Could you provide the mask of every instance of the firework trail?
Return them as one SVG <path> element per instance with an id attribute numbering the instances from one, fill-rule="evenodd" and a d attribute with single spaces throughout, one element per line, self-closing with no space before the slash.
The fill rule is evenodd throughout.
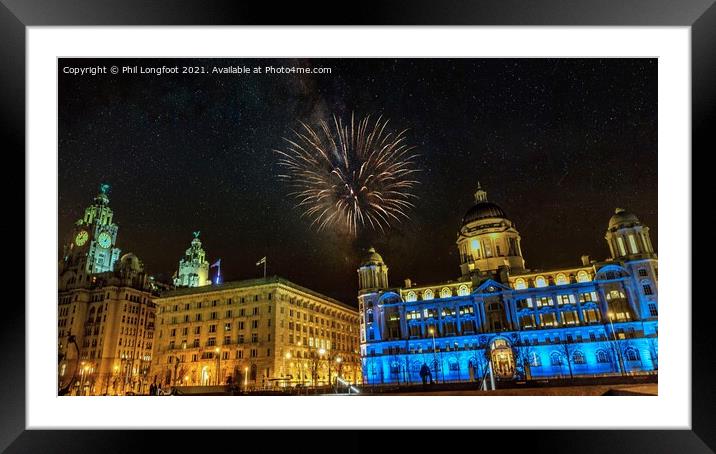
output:
<path id="1" fill-rule="evenodd" d="M 285 150 L 275 150 L 282 173 L 277 177 L 287 182 L 293 190 L 289 195 L 296 199 L 296 207 L 302 210 L 302 216 L 310 218 L 319 231 L 332 227 L 345 227 L 351 235 L 356 235 L 360 229 L 367 228 L 384 232 L 393 224 L 409 219 L 408 211 L 415 206 L 410 200 L 417 197 L 410 192 L 417 183 L 413 176 L 418 171 L 413 147 L 405 143 L 405 130 L 395 134 L 387 129 L 388 121 L 380 116 L 372 123 L 369 116 L 358 121 L 351 114 L 350 123 L 344 123 L 334 115 L 332 123 L 321 120 L 316 128 L 300 122 L 301 127 L 291 139 L 283 138 L 287 145 Z"/>

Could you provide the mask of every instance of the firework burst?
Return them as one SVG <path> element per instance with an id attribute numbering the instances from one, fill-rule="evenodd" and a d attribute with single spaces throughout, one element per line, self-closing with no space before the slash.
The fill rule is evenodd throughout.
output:
<path id="1" fill-rule="evenodd" d="M 395 133 L 388 130 L 388 121 L 379 116 L 374 122 L 368 116 L 358 121 L 352 114 L 349 123 L 344 123 L 334 115 L 331 124 L 322 119 L 315 128 L 300 121 L 301 128 L 290 138 L 284 138 L 287 145 L 285 150 L 275 150 L 282 173 L 277 177 L 286 181 L 293 190 L 289 195 L 296 198 L 296 207 L 302 211 L 302 216 L 310 218 L 319 231 L 331 227 L 345 227 L 353 236 L 366 227 L 383 232 L 396 223 L 409 219 L 408 211 L 414 207 L 411 201 L 416 197 L 411 192 L 417 182 L 413 176 L 418 171 L 413 147 L 406 144 L 405 130 Z"/>

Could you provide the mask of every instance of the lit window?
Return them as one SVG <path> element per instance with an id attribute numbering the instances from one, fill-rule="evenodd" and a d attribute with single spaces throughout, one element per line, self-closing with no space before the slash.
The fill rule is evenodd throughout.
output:
<path id="1" fill-rule="evenodd" d="M 450 288 L 446 287 L 445 287 L 441 289 L 440 293 L 440 297 L 443 298 L 448 298 L 452 296 L 452 292 Z"/>
<path id="2" fill-rule="evenodd" d="M 540 315 L 541 319 L 541 325 L 544 326 L 557 326 L 556 315 L 553 313 L 545 313 Z"/>
<path id="3" fill-rule="evenodd" d="M 576 311 L 566 311 L 562 313 L 562 318 L 565 324 L 568 325 L 572 325 L 579 324 L 578 316 Z"/>
<path id="4" fill-rule="evenodd" d="M 473 251 L 479 251 L 480 249 L 480 245 L 479 241 L 480 240 L 474 239 L 472 240 L 471 241 L 471 247 Z"/>
<path id="5" fill-rule="evenodd" d="M 599 312 L 595 309 L 586 309 L 584 310 L 583 311 L 583 315 L 585 323 L 596 323 L 600 321 L 601 319 Z"/>
<path id="6" fill-rule="evenodd" d="M 631 251 L 631 253 L 636 254 L 638 251 L 637 245 L 635 240 L 635 236 L 633 234 L 629 234 L 628 238 L 629 240 L 629 244 Z"/>
<path id="7" fill-rule="evenodd" d="M 622 237 L 617 237 L 617 242 L 619 250 L 620 255 L 622 256 L 626 255 L 626 253 L 624 241 Z"/>
<path id="8" fill-rule="evenodd" d="M 555 281 L 557 285 L 564 285 L 569 283 L 567 278 L 565 274 L 561 273 L 557 275 Z"/>
<path id="9" fill-rule="evenodd" d="M 413 302 L 417 300 L 417 294 L 413 291 L 409 291 L 404 299 L 408 302 Z"/>
<path id="10" fill-rule="evenodd" d="M 469 291 L 468 287 L 464 284 L 459 286 L 457 293 L 459 296 L 463 296 L 468 295 Z"/>
<path id="11" fill-rule="evenodd" d="M 426 300 L 431 300 L 434 298 L 434 294 L 432 290 L 430 289 L 428 289 L 423 292 L 423 299 Z"/>
<path id="12" fill-rule="evenodd" d="M 535 327 L 535 322 L 534 315 L 530 314 L 531 315 L 527 315 L 520 317 L 520 324 L 521 328 L 525 329 L 526 328 L 531 328 Z"/>
<path id="13" fill-rule="evenodd" d="M 576 278 L 577 282 L 589 282 L 590 280 L 589 275 L 586 271 L 582 270 L 580 270 L 577 274 Z"/>
<path id="14" fill-rule="evenodd" d="M 518 290 L 524 289 L 528 288 L 527 287 L 526 281 L 522 278 L 519 278 L 515 280 L 514 284 L 514 288 Z"/>
<path id="15" fill-rule="evenodd" d="M 547 286 L 547 282 L 545 278 L 542 276 L 538 276 L 535 280 L 535 286 L 539 288 L 541 287 L 545 287 Z"/>

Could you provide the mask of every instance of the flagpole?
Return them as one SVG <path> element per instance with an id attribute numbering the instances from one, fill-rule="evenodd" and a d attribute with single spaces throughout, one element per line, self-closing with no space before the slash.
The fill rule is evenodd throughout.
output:
<path id="1" fill-rule="evenodd" d="M 265 257 L 264 262 L 264 279 L 266 279 L 266 272 L 267 260 Z"/>

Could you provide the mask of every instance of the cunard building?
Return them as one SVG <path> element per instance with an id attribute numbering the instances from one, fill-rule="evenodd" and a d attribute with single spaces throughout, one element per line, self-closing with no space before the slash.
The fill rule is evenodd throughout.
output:
<path id="1" fill-rule="evenodd" d="M 474 204 L 464 215 L 457 237 L 460 260 L 460 277 L 454 281 L 414 287 L 407 279 L 403 287 L 390 287 L 388 279 L 388 265 L 372 247 L 358 270 L 361 353 L 364 382 L 369 384 L 421 382 L 422 373 L 437 382 L 477 380 L 487 376 L 490 368 L 495 378 L 506 380 L 545 377 L 564 377 L 647 373 L 658 369 L 658 326 L 657 257 L 650 240 L 649 229 L 633 214 L 618 208 L 606 226 L 605 237 L 612 255 L 604 261 L 591 261 L 588 256 L 582 256 L 582 263 L 569 268 L 540 271 L 526 269 L 518 230 L 501 207 L 487 199 L 487 193 L 478 187 Z"/>
<path id="2" fill-rule="evenodd" d="M 152 357 L 154 325 L 154 305 L 151 298 L 157 294 L 157 288 L 152 278 L 145 273 L 143 264 L 138 257 L 131 253 L 122 254 L 117 246 L 119 229 L 113 218 L 113 211 L 109 205 L 109 185 L 102 184 L 100 191 L 68 234 L 59 266 L 58 319 L 58 378 L 60 394 L 91 395 L 142 393 L 148 389 L 149 369 Z"/>

